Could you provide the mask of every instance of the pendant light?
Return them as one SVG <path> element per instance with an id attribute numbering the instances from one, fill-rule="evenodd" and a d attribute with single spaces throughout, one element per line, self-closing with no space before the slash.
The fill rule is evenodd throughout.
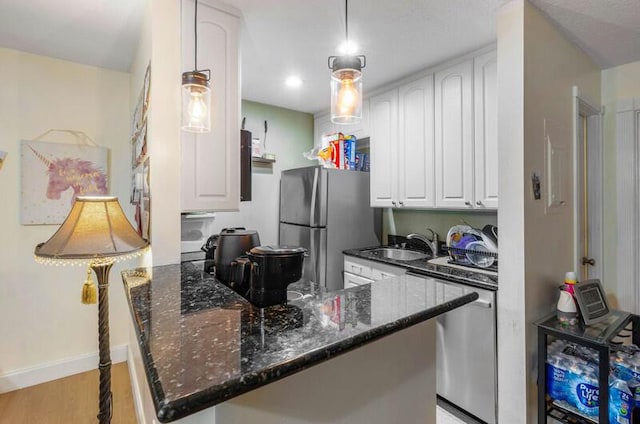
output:
<path id="1" fill-rule="evenodd" d="M 331 122 L 338 124 L 354 124 L 360 122 L 362 115 L 362 70 L 366 65 L 366 57 L 363 55 L 356 56 L 347 54 L 342 56 L 330 56 L 328 59 L 328 66 L 332 70 L 331 79 Z M 348 0 L 345 0 L 345 27 L 346 45 L 349 45 L 348 22 Z"/>
<path id="2" fill-rule="evenodd" d="M 200 133 L 209 132 L 211 129 L 211 93 L 210 84 L 211 72 L 209 69 L 203 70 L 198 70 L 197 63 L 197 18 L 198 0 L 195 0 L 194 27 L 195 38 L 194 41 L 194 70 L 182 73 L 182 129 L 189 132 Z"/>

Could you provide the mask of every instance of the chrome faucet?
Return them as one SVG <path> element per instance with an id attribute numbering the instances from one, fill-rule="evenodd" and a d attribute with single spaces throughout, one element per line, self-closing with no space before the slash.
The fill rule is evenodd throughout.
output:
<path id="1" fill-rule="evenodd" d="M 412 233 L 406 236 L 407 239 L 414 239 L 418 240 L 422 242 L 428 246 L 432 253 L 432 257 L 434 258 L 438 256 L 438 236 L 436 232 L 430 228 L 426 229 L 431 233 L 432 239 L 430 240 L 425 236 L 421 234 L 417 233 Z"/>

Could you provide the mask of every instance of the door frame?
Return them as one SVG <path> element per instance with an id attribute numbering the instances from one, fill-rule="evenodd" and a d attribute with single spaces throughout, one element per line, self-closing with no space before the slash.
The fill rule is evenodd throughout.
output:
<path id="1" fill-rule="evenodd" d="M 617 277 L 616 288 L 620 309 L 637 314 L 640 310 L 640 290 L 636 289 L 637 280 L 640 270 L 640 208 L 640 173 L 638 167 L 640 153 L 638 145 L 640 141 L 640 98 L 618 100 L 616 119 L 616 177 L 617 237 L 616 253 L 617 263 Z"/>
<path id="2" fill-rule="evenodd" d="M 594 175 L 590 179 L 589 198 L 593 201 L 589 201 L 589 221 L 598 225 L 592 225 L 590 233 L 595 241 L 592 245 L 600 261 L 599 274 L 590 277 L 602 279 L 604 275 L 604 263 L 603 258 L 604 246 L 603 233 L 604 223 L 603 219 L 604 201 L 603 185 L 604 181 L 604 171 L 603 128 L 602 122 L 603 108 L 599 107 L 582 93 L 577 86 L 573 86 L 573 198 L 574 268 L 577 275 L 581 275 L 582 263 L 582 252 L 580 252 L 581 215 L 580 182 L 582 176 L 580 172 L 582 160 L 580 147 L 582 142 L 579 138 L 581 121 L 580 117 L 584 115 L 587 119 L 587 126 L 589 147 L 594 149 L 599 156 L 595 162 L 589 162 L 589 175 Z"/>

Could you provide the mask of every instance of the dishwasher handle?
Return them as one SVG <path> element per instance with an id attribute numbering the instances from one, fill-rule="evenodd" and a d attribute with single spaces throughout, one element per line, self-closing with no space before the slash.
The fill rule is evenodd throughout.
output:
<path id="1" fill-rule="evenodd" d="M 491 301 L 486 300 L 482 299 L 478 299 L 470 303 L 470 305 L 483 308 L 490 309 L 491 309 L 493 305 Z"/>

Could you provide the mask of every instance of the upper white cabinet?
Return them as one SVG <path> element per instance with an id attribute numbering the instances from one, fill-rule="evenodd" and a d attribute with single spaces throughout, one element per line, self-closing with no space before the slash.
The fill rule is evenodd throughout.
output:
<path id="1" fill-rule="evenodd" d="M 479 208 L 498 208 L 498 162 L 497 107 L 497 52 L 493 51 L 474 58 L 474 71 L 475 135 L 474 139 L 475 153 L 475 200 L 474 207 Z"/>
<path id="2" fill-rule="evenodd" d="M 434 206 L 434 89 L 433 74 L 399 87 L 399 97 L 398 136 L 399 140 L 398 153 L 398 207 L 421 208 Z"/>
<path id="3" fill-rule="evenodd" d="M 322 138 L 327 135 L 336 132 L 337 125 L 333 124 L 330 119 L 330 112 L 322 115 L 316 116 L 314 120 L 314 146 L 318 147 L 322 145 Z"/>
<path id="4" fill-rule="evenodd" d="M 181 143 L 182 156 L 181 181 L 181 210 L 186 211 L 231 211 L 239 209 L 240 195 L 240 135 L 239 32 L 240 23 L 239 14 L 233 13 L 229 7 L 217 7 L 205 2 L 200 2 L 198 6 L 198 69 L 211 69 L 212 105 L 212 129 L 210 133 L 198 134 L 182 132 Z M 190 0 L 182 0 L 182 71 L 189 71 L 194 69 L 194 2 Z"/>
<path id="5" fill-rule="evenodd" d="M 317 115 L 314 120 L 314 146 L 321 146 L 322 141 L 322 137 L 333 133 L 340 132 L 346 135 L 353 135 L 358 139 L 369 137 L 370 107 L 370 103 L 369 99 L 364 99 L 362 107 L 362 118 L 359 123 L 350 125 L 335 124 L 331 122 L 330 113 L 326 113 L 321 115 Z"/>
<path id="6" fill-rule="evenodd" d="M 435 157 L 436 183 L 436 206 L 447 208 L 473 208 L 474 167 L 473 134 L 474 129 L 473 120 L 473 60 L 468 60 L 436 73 L 435 80 Z"/>
<path id="7" fill-rule="evenodd" d="M 433 166 L 434 144 L 433 111 L 433 75 L 429 75 L 379 95 L 371 98 L 371 207 L 395 207 L 422 208 L 434 206 L 434 173 Z"/>
<path id="8" fill-rule="evenodd" d="M 398 108 L 398 90 L 394 89 L 370 98 L 370 195 L 372 207 L 392 207 L 397 205 L 398 192 L 397 175 L 397 160 L 399 148 L 399 140 L 397 136 Z"/>

